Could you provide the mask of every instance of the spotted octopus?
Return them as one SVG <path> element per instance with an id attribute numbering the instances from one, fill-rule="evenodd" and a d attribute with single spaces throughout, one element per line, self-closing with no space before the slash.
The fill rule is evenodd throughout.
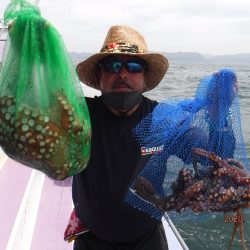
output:
<path id="1" fill-rule="evenodd" d="M 26 165 L 39 170 L 43 172 L 50 177 L 57 180 L 61 180 L 71 175 L 79 172 L 86 166 L 88 159 L 88 154 L 84 152 L 83 148 L 90 144 L 91 130 L 86 128 L 79 120 L 74 109 L 70 104 L 64 94 L 56 92 L 55 97 L 56 103 L 51 109 L 46 112 L 37 110 L 25 104 L 20 105 L 17 108 L 16 99 L 12 96 L 4 96 L 0 97 L 0 145 L 8 156 Z M 53 108 L 57 112 L 55 116 L 52 112 Z"/>

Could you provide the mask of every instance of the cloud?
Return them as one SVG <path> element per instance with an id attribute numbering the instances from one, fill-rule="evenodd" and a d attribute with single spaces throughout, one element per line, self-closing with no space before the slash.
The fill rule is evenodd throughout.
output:
<path id="1" fill-rule="evenodd" d="M 214 53 L 229 53 L 250 52 L 250 40 L 248 32 L 250 23 L 249 13 L 250 9 L 250 0 L 211 0 L 207 1 L 193 0 L 136 0 L 116 1 L 88 0 L 84 1 L 80 0 L 40 0 L 39 6 L 43 16 L 49 20 L 59 31 L 62 35 L 69 50 L 72 51 L 87 51 L 94 52 L 98 51 L 101 47 L 107 32 L 110 26 L 118 24 L 126 24 L 133 27 L 141 32 L 147 39 L 148 45 L 151 50 L 160 51 L 193 51 Z M 6 0 L 1 0 L 0 5 L 0 11 L 9 2 Z"/>

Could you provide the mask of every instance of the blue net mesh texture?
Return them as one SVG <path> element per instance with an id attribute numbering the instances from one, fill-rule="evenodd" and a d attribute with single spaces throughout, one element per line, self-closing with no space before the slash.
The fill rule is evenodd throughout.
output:
<path id="1" fill-rule="evenodd" d="M 126 199 L 130 204 L 157 219 L 161 219 L 165 212 L 172 211 L 193 214 L 204 212 L 220 212 L 235 211 L 241 208 L 250 207 L 250 168 L 242 135 L 241 126 L 237 79 L 236 75 L 232 70 L 223 69 L 210 76 L 203 78 L 198 87 L 194 98 L 179 100 L 175 99 L 162 102 L 157 105 L 153 112 L 141 121 L 134 130 L 134 135 L 141 147 L 142 158 L 148 158 L 146 165 L 132 184 Z"/>

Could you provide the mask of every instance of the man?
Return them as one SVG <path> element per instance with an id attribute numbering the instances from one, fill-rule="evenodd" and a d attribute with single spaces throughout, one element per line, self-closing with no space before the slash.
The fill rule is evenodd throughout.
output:
<path id="1" fill-rule="evenodd" d="M 161 223 L 127 204 L 124 199 L 133 178 L 143 167 L 138 163 L 141 157 L 140 147 L 134 139 L 131 131 L 147 114 L 151 112 L 157 103 L 143 96 L 142 93 L 150 90 L 157 86 L 165 74 L 168 68 L 168 61 L 163 55 L 156 53 L 148 53 L 147 46 L 143 36 L 133 29 L 127 26 L 113 26 L 109 31 L 100 52 L 92 56 L 77 66 L 77 71 L 81 81 L 90 86 L 103 92 L 101 97 L 91 98 L 86 98 L 90 114 L 93 134 L 92 135 L 91 157 L 87 167 L 83 172 L 73 177 L 73 198 L 76 216 L 90 230 L 76 238 L 74 245 L 74 250 L 113 250 L 117 249 L 156 250 L 168 249 L 167 243 L 163 227 Z"/>

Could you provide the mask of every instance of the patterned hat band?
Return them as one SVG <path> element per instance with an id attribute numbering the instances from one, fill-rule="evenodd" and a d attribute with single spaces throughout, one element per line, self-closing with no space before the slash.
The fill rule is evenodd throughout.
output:
<path id="1" fill-rule="evenodd" d="M 110 43 L 106 45 L 106 46 L 102 48 L 100 52 L 117 53 L 122 53 L 126 52 L 135 54 L 140 53 L 145 53 L 142 49 L 137 46 L 137 45 L 129 43 L 119 42 L 121 43 Z"/>

